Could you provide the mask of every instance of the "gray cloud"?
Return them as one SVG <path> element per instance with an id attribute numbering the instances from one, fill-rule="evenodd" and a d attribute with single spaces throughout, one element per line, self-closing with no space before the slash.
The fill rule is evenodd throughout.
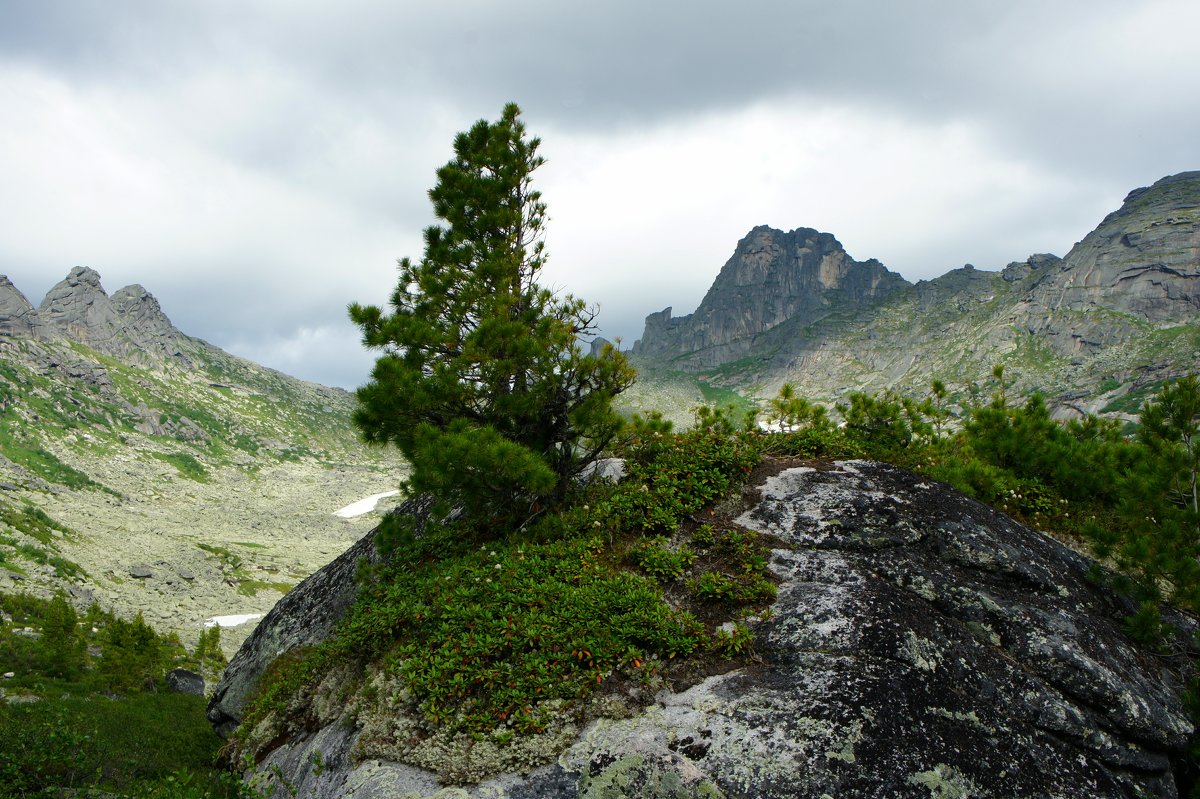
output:
<path id="1" fill-rule="evenodd" d="M 369 362 L 343 312 L 347 301 L 384 302 L 397 256 L 420 256 L 420 230 L 431 221 L 425 194 L 455 132 L 517 99 L 551 161 L 541 177 L 551 213 L 549 282 L 600 304 L 604 334 L 636 338 L 643 315 L 670 305 L 690 312 L 742 234 L 755 224 L 826 228 L 858 258 L 878 257 L 911 279 L 934 276 L 968 261 L 989 269 L 1044 249 L 1062 254 L 1133 188 L 1196 165 L 1200 109 L 1188 96 L 1200 73 L 1200 51 L 1192 41 L 1200 9 L 1187 0 L 1059 2 L 803 0 L 796 2 L 613 2 L 580 8 L 547 0 L 502 4 L 470 0 L 437 6 L 354 0 L 336 5 L 301 0 L 144 2 L 118 4 L 5 3 L 0 50 L 0 267 L 35 301 L 75 263 L 95 266 L 112 289 L 133 281 L 148 286 L 183 330 L 300 376 L 348 386 L 364 380 Z"/>

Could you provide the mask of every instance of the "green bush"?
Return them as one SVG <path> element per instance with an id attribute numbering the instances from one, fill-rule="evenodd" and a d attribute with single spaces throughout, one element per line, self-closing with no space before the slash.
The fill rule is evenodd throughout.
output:
<path id="1" fill-rule="evenodd" d="M 637 542 L 627 551 L 626 558 L 650 576 L 662 582 L 668 582 L 679 578 L 696 559 L 695 553 L 685 547 L 673 550 L 668 547 L 667 539 L 661 536 Z"/>

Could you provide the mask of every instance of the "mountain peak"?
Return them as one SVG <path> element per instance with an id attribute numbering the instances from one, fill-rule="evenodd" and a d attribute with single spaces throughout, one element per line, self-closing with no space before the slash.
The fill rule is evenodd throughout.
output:
<path id="1" fill-rule="evenodd" d="M 742 238 L 695 312 L 685 317 L 671 318 L 668 311 L 647 316 L 645 335 L 634 346 L 634 353 L 651 358 L 684 354 L 689 364 L 702 368 L 746 356 L 767 334 L 776 335 L 782 326 L 799 329 L 834 313 L 871 306 L 893 291 L 910 284 L 875 260 L 856 262 L 833 235 L 810 228 L 797 228 L 786 232 L 761 224 Z"/>
<path id="2" fill-rule="evenodd" d="M 38 315 L 51 335 L 58 334 L 92 346 L 110 340 L 120 325 L 110 300 L 100 282 L 100 275 L 92 268 L 75 266 L 65 278 L 49 290 L 38 309 Z"/>

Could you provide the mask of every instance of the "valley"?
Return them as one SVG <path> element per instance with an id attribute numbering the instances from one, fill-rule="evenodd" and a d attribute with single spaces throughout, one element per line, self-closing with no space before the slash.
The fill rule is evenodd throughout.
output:
<path id="1" fill-rule="evenodd" d="M 94 602 L 127 618 L 140 612 L 155 627 L 193 641 L 207 618 L 264 613 L 292 586 L 349 547 L 395 502 L 385 499 L 371 512 L 344 519 L 334 512 L 369 495 L 395 490 L 404 468 L 393 454 L 361 445 L 349 423 L 354 398 L 347 392 L 304 382 L 240 359 L 175 329 L 149 294 L 139 287 L 106 295 L 95 271 L 78 268 L 52 291 L 36 311 L 6 279 L 0 286 L 0 458 L 0 504 L 6 521 L 0 535 L 0 591 L 29 591 L 43 596 L 64 588 L 79 606 Z M 226 631 L 222 645 L 230 655 L 254 625 L 248 622 Z"/>

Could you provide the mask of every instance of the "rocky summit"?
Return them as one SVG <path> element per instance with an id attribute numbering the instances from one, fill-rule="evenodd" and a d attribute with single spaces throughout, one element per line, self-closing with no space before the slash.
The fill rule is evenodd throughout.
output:
<path id="1" fill-rule="evenodd" d="M 1128 413 L 1167 379 L 1195 370 L 1200 356 L 1200 172 L 1184 172 L 1135 191 L 1063 257 L 1039 253 L 994 272 L 963 266 L 936 279 L 911 285 L 875 261 L 853 262 L 830 235 L 802 229 L 788 234 L 756 227 L 738 246 L 695 313 L 672 318 L 670 308 L 650 315 L 632 354 L 643 374 L 689 373 L 701 381 L 767 397 L 788 381 L 809 397 L 828 402 L 842 400 L 849 391 L 891 389 L 922 396 L 933 379 L 940 379 L 962 398 L 997 365 L 1005 366 L 1014 389 L 1046 393 L 1061 413 L 1097 412 Z"/>
<path id="2" fill-rule="evenodd" d="M 672 317 L 670 308 L 647 317 L 645 335 L 634 345 L 633 353 L 647 358 L 672 357 L 692 368 L 714 366 L 753 354 L 756 340 L 789 334 L 779 329 L 782 325 L 792 334 L 835 313 L 855 313 L 872 305 L 908 282 L 873 259 L 860 263 L 851 258 L 832 235 L 805 228 L 784 232 L 760 225 L 743 238 L 695 312 L 683 317 Z"/>
<path id="3" fill-rule="evenodd" d="M 276 739 L 256 770 L 285 779 L 300 799 L 410 797 L 712 797 L 841 799 L 891 797 L 1173 797 L 1186 794 L 1188 777 L 1175 771 L 1193 731 L 1181 701 L 1182 690 L 1160 660 L 1140 649 L 1122 632 L 1122 619 L 1132 608 L 1087 577 L 1091 562 L 1055 541 L 945 487 L 883 463 L 777 462 L 746 489 L 742 509 L 731 512 L 738 524 L 776 537 L 770 565 L 780 580 L 777 601 L 753 626 L 760 662 L 659 693 L 649 708 L 589 724 L 545 765 L 460 786 L 440 786 L 434 774 L 412 766 L 351 754 L 363 729 L 353 699 L 323 702 L 316 716 L 324 721 Z M 331 614 L 321 614 L 312 633 L 304 633 L 312 607 L 341 608 L 354 589 L 347 563 L 335 564 L 299 586 L 266 619 L 232 662 L 209 710 L 226 731 L 236 722 L 241 702 L 274 658 L 327 635 Z"/>

